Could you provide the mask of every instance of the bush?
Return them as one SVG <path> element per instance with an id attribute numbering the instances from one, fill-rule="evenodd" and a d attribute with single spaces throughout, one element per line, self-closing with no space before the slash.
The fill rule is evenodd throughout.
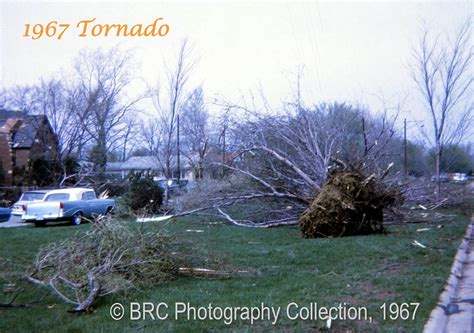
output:
<path id="1" fill-rule="evenodd" d="M 11 187 L 13 188 L 7 188 L 0 191 L 0 207 L 8 207 L 12 206 L 14 202 L 18 201 L 22 193 L 21 188 L 15 187 Z"/>
<path id="2" fill-rule="evenodd" d="M 157 213 L 161 207 L 163 198 L 162 191 L 158 185 L 150 178 L 142 178 L 138 175 L 132 177 L 129 190 L 124 197 L 124 202 L 131 210 L 136 212 L 142 210 L 146 213 Z"/>
<path id="3" fill-rule="evenodd" d="M 116 218 L 123 219 L 129 219 L 135 217 L 134 213 L 126 203 L 124 197 L 116 197 L 114 198 L 115 202 L 115 205 L 113 211 L 113 213 Z"/>
<path id="4" fill-rule="evenodd" d="M 58 166 L 54 162 L 49 160 L 42 157 L 34 158 L 29 162 L 29 173 L 28 171 L 29 179 L 27 183 L 42 187 L 43 186 L 48 186 L 53 184 L 55 180 L 55 175 L 58 171 Z"/>
<path id="5" fill-rule="evenodd" d="M 130 188 L 128 183 L 123 180 L 117 180 L 119 181 L 114 181 L 106 183 L 101 187 L 106 188 L 106 189 L 110 197 L 120 197 L 124 195 L 128 192 Z"/>

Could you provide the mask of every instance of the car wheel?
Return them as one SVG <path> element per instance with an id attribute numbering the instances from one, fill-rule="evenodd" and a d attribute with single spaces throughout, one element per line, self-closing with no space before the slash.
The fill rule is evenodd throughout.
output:
<path id="1" fill-rule="evenodd" d="M 45 224 L 47 224 L 43 221 L 36 221 L 38 222 L 34 222 L 35 227 L 45 227 Z"/>
<path id="2" fill-rule="evenodd" d="M 74 214 L 72 218 L 72 224 L 75 225 L 80 225 L 82 220 L 82 214 L 79 212 L 78 212 Z"/>
<path id="3" fill-rule="evenodd" d="M 105 214 L 107 216 L 111 216 L 113 212 L 113 207 L 108 207 Z"/>

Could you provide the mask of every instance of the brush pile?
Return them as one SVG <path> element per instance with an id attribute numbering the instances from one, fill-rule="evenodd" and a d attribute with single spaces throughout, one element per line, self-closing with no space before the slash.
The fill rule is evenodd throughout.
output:
<path id="1" fill-rule="evenodd" d="M 33 271 L 28 275 L 27 279 L 34 284 L 47 287 L 63 300 L 75 306 L 72 312 L 86 312 L 90 310 L 98 298 L 111 294 L 122 292 L 135 288 L 157 285 L 176 276 L 180 273 L 180 265 L 192 262 L 188 255 L 182 252 L 176 240 L 160 232 L 145 231 L 140 228 L 131 226 L 127 223 L 104 217 L 99 217 L 92 223 L 91 230 L 83 234 L 78 234 L 61 242 L 47 245 L 40 250 L 34 263 Z"/>

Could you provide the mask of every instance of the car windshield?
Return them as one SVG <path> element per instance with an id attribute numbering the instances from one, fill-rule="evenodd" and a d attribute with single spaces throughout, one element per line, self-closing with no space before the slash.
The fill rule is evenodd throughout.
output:
<path id="1" fill-rule="evenodd" d="M 69 199 L 69 194 L 67 193 L 54 193 L 56 194 L 51 194 L 46 197 L 45 201 L 68 201 Z"/>
<path id="2" fill-rule="evenodd" d="M 37 192 L 24 192 L 20 199 L 22 201 L 36 201 L 43 200 L 46 194 L 45 193 Z"/>

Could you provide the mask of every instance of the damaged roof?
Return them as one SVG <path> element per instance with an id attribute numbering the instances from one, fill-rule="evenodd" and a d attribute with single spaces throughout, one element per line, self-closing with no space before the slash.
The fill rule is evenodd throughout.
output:
<path id="1" fill-rule="evenodd" d="M 13 131 L 12 142 L 13 148 L 30 148 L 33 144 L 38 136 L 38 132 L 41 127 L 41 125 L 45 120 L 45 115 L 29 115 L 25 112 L 17 111 L 0 110 L 0 127 L 5 126 L 9 119 L 20 119 L 21 121 L 18 127 Z"/>

